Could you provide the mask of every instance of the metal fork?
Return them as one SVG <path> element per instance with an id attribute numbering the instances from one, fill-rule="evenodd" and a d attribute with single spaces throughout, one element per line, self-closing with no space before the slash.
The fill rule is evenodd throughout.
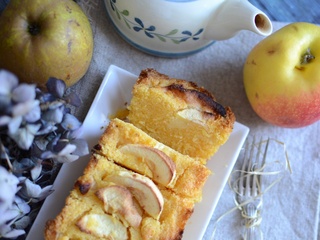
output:
<path id="1" fill-rule="evenodd" d="M 263 167 L 265 162 L 267 152 L 269 143 L 269 138 L 265 144 L 265 148 L 262 147 L 263 143 L 261 139 L 259 143 L 256 143 L 254 136 L 252 143 L 247 143 L 244 154 L 244 158 L 239 180 L 238 185 L 238 192 L 237 199 L 238 205 L 244 218 L 245 227 L 243 237 L 247 240 L 253 240 L 262 239 L 262 233 L 259 227 L 261 220 L 262 197 L 262 193 L 261 184 Z"/>

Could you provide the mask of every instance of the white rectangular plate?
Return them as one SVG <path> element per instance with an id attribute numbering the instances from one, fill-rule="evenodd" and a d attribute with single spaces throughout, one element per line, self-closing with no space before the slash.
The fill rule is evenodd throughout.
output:
<path id="1" fill-rule="evenodd" d="M 232 170 L 240 151 L 249 131 L 248 127 L 236 122 L 233 131 L 228 140 L 208 162 L 207 166 L 213 173 L 208 179 L 204 187 L 202 202 L 197 204 L 191 217 L 188 222 L 182 238 L 186 240 L 190 239 L 197 240 L 202 238 L 229 176 Z M 130 102 L 131 98 L 131 90 L 137 78 L 138 77 L 118 67 L 111 65 L 97 93 L 89 111 L 83 124 L 83 130 L 82 137 L 88 141 L 90 150 L 98 142 L 99 138 L 104 131 L 109 122 L 108 116 L 117 112 L 117 110 L 124 108 L 125 104 Z M 27 240 L 37 240 L 43 239 L 45 224 L 49 219 L 54 219 L 57 214 L 61 211 L 65 203 L 65 200 L 73 186 L 77 178 L 82 175 L 83 170 L 89 161 L 90 156 L 85 156 L 74 162 L 63 165 L 58 175 L 54 184 L 55 191 L 46 199 L 27 237 Z"/>

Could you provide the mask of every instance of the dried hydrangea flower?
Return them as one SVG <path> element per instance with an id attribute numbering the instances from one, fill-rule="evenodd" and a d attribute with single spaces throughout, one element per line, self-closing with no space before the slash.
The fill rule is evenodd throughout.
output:
<path id="1" fill-rule="evenodd" d="M 18 190 L 19 179 L 5 168 L 1 166 L 0 167 L 0 190 L 1 188 L 0 195 L 0 216 L 2 216 L 7 209 L 11 206 L 14 200 L 16 194 Z M 0 222 L 1 224 L 1 219 Z"/>
<path id="2" fill-rule="evenodd" d="M 31 209 L 27 202 L 22 199 L 16 195 L 20 188 L 18 185 L 22 181 L 14 175 L 6 169 L 0 165 L 0 215 L 1 215 L 0 222 L 0 237 L 11 238 L 15 238 L 25 233 L 24 229 L 13 229 L 12 224 L 24 218 L 24 222 L 26 220 L 25 215 L 29 213 Z"/>
<path id="3" fill-rule="evenodd" d="M 33 202 L 33 203 L 41 201 L 47 197 L 53 190 L 51 185 L 45 186 L 47 187 L 42 188 L 37 184 L 28 179 L 26 179 L 23 183 L 21 190 L 19 192 L 19 196 L 21 196 L 21 197 L 29 202 Z"/>
<path id="4" fill-rule="evenodd" d="M 25 233 L 24 229 L 32 222 L 44 199 L 53 191 L 52 186 L 53 181 L 62 163 L 71 162 L 89 153 L 88 144 L 84 139 L 79 138 L 82 124 L 71 112 L 69 105 L 80 106 L 81 102 L 80 98 L 73 92 L 66 93 L 66 84 L 61 80 L 51 77 L 46 84 L 47 91 L 38 88 L 33 84 L 20 83 L 15 75 L 5 70 L 0 70 L 0 177 L 0 238 L 15 238 Z"/>

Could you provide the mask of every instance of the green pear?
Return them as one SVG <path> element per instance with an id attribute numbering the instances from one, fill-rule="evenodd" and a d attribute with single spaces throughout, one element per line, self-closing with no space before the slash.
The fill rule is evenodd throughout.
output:
<path id="1" fill-rule="evenodd" d="M 5 69 L 10 71 L 17 75 L 21 82 L 34 83 L 43 86 L 47 81 L 49 77 L 55 77 L 65 81 L 67 86 L 71 86 L 81 79 L 88 69 L 92 58 L 93 50 L 93 37 L 90 22 L 78 4 L 71 0 L 11 0 L 0 16 L 0 69 Z"/>

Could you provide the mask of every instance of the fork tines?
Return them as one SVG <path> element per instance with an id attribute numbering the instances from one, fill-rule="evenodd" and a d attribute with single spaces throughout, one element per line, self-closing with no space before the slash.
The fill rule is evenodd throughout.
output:
<path id="1" fill-rule="evenodd" d="M 242 214 L 245 219 L 246 233 L 247 239 L 248 239 L 255 234 L 255 228 L 260 224 L 261 220 L 260 212 L 262 204 L 262 189 L 261 185 L 263 170 L 265 165 L 269 143 L 269 138 L 266 142 L 261 139 L 257 144 L 255 137 L 254 136 L 251 143 L 247 142 L 244 153 L 243 162 L 242 167 L 240 172 L 240 176 L 238 184 L 238 194 L 237 199 L 239 208 L 241 209 Z"/>
<path id="2" fill-rule="evenodd" d="M 266 142 L 261 139 L 257 144 L 255 137 L 254 136 L 252 142 L 247 141 L 245 149 L 243 162 L 240 174 L 239 184 L 239 188 L 240 194 L 245 194 L 245 192 L 240 190 L 246 189 L 248 195 L 248 191 L 251 190 L 252 197 L 256 197 L 258 193 L 261 193 L 261 186 L 262 174 L 266 159 L 269 143 L 269 138 Z M 263 148 L 263 143 L 265 145 Z"/>

